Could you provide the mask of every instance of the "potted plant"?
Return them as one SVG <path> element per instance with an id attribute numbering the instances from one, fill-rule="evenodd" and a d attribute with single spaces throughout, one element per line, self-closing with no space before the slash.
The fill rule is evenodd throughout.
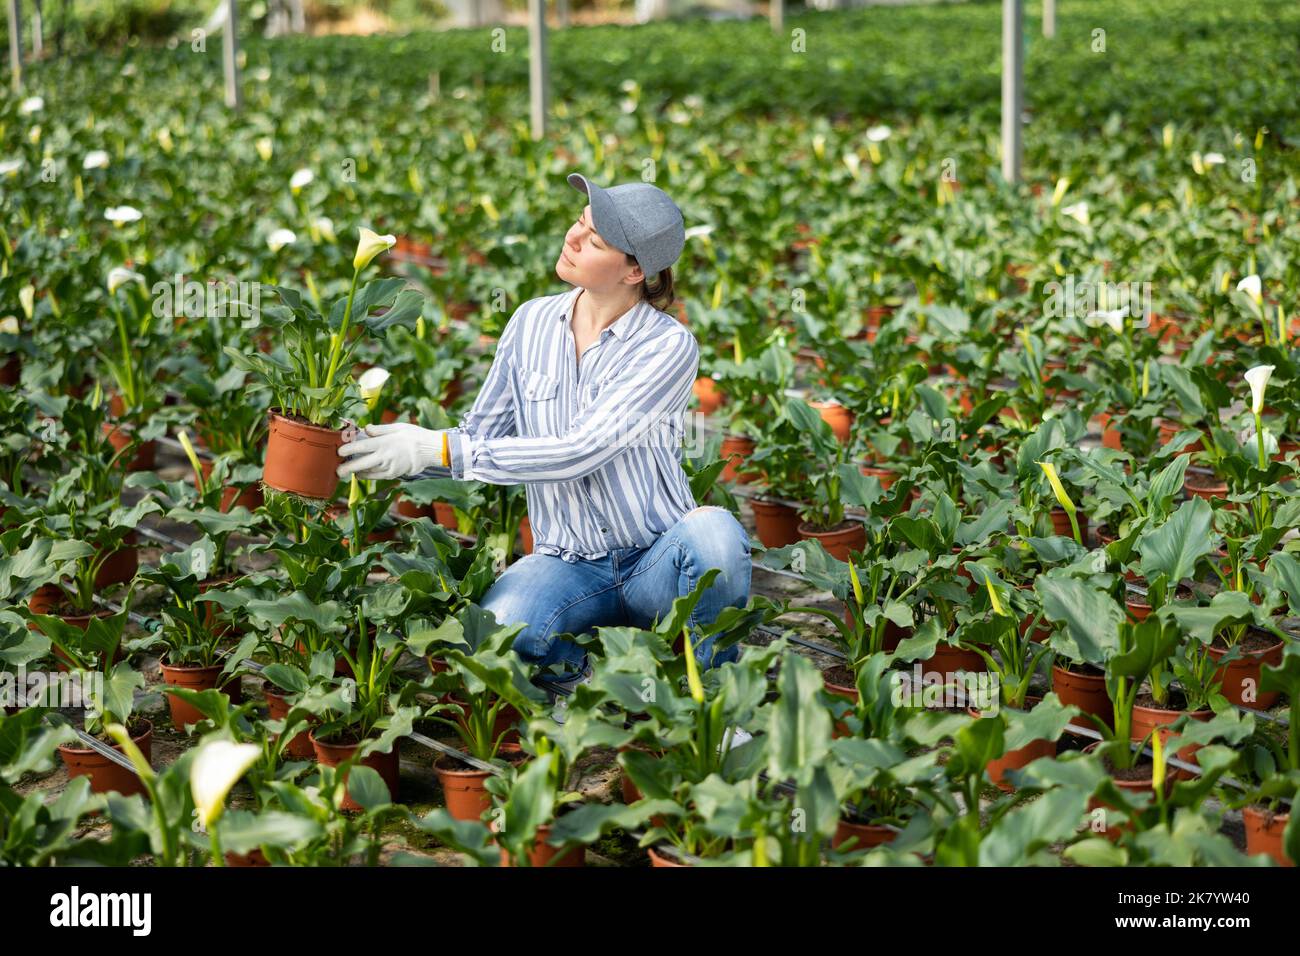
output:
<path id="1" fill-rule="evenodd" d="M 261 323 L 274 329 L 283 343 L 288 362 L 257 352 L 244 353 L 228 345 L 225 350 L 235 364 L 268 385 L 277 402 L 270 410 L 269 431 L 262 481 L 269 488 L 309 498 L 332 499 L 337 485 L 338 447 L 344 442 L 343 429 L 335 426 L 353 383 L 347 372 L 353 368 L 353 354 L 360 339 L 349 336 L 353 330 L 373 337 L 397 325 L 412 326 L 421 312 L 423 297 L 417 290 L 404 289 L 404 279 L 382 279 L 357 288 L 360 273 L 380 252 L 394 244 L 393 236 L 378 236 L 364 227 L 353 263 L 353 274 L 346 299 L 335 303 L 327 319 L 295 290 L 273 287 L 280 304 L 261 309 Z"/>

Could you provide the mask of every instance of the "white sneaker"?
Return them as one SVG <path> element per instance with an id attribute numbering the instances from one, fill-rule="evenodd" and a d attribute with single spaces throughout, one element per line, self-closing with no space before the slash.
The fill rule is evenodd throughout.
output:
<path id="1" fill-rule="evenodd" d="M 551 717 L 554 722 L 561 725 L 566 721 L 568 700 L 578 684 L 587 684 L 592 680 L 593 672 L 589 664 L 584 673 L 570 684 L 568 695 L 555 693 L 552 706 Z"/>

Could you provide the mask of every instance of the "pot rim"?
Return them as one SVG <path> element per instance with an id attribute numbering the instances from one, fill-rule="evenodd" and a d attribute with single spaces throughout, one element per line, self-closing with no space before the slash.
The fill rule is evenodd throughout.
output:
<path id="1" fill-rule="evenodd" d="M 93 755 L 102 757 L 103 755 L 91 748 L 74 746 L 70 744 L 60 744 L 57 749 L 61 752 L 77 755 Z M 154 728 L 152 721 L 146 718 L 140 717 L 136 719 L 145 725 L 145 729 L 137 735 L 132 735 L 131 739 L 138 747 L 138 742 L 152 735 Z M 124 753 L 120 745 L 116 743 L 105 744 L 120 753 Z"/>

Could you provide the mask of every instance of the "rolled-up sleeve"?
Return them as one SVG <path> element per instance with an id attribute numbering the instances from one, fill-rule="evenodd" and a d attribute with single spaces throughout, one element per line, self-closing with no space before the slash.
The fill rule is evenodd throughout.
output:
<path id="1" fill-rule="evenodd" d="M 680 440 L 680 416 L 686 407 L 699 365 L 699 348 L 693 335 L 683 327 L 676 326 L 638 345 L 637 353 L 599 393 L 580 419 L 563 436 L 507 437 L 452 431 L 452 471 L 494 484 L 562 482 L 578 479 L 605 466 L 633 446 Z"/>

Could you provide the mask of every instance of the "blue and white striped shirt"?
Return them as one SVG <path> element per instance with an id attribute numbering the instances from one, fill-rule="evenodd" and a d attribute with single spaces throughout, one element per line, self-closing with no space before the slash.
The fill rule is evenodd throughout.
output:
<path id="1" fill-rule="evenodd" d="M 503 331 L 490 370 L 472 408 L 448 434 L 451 467 L 433 466 L 413 477 L 450 477 L 496 484 L 525 484 L 534 551 L 570 560 L 602 557 L 615 548 L 646 547 L 696 505 L 681 464 L 685 413 L 699 366 L 699 347 L 692 333 L 674 318 L 642 300 L 601 333 L 578 360 L 570 316 L 581 289 L 531 300 L 518 307 Z"/>

